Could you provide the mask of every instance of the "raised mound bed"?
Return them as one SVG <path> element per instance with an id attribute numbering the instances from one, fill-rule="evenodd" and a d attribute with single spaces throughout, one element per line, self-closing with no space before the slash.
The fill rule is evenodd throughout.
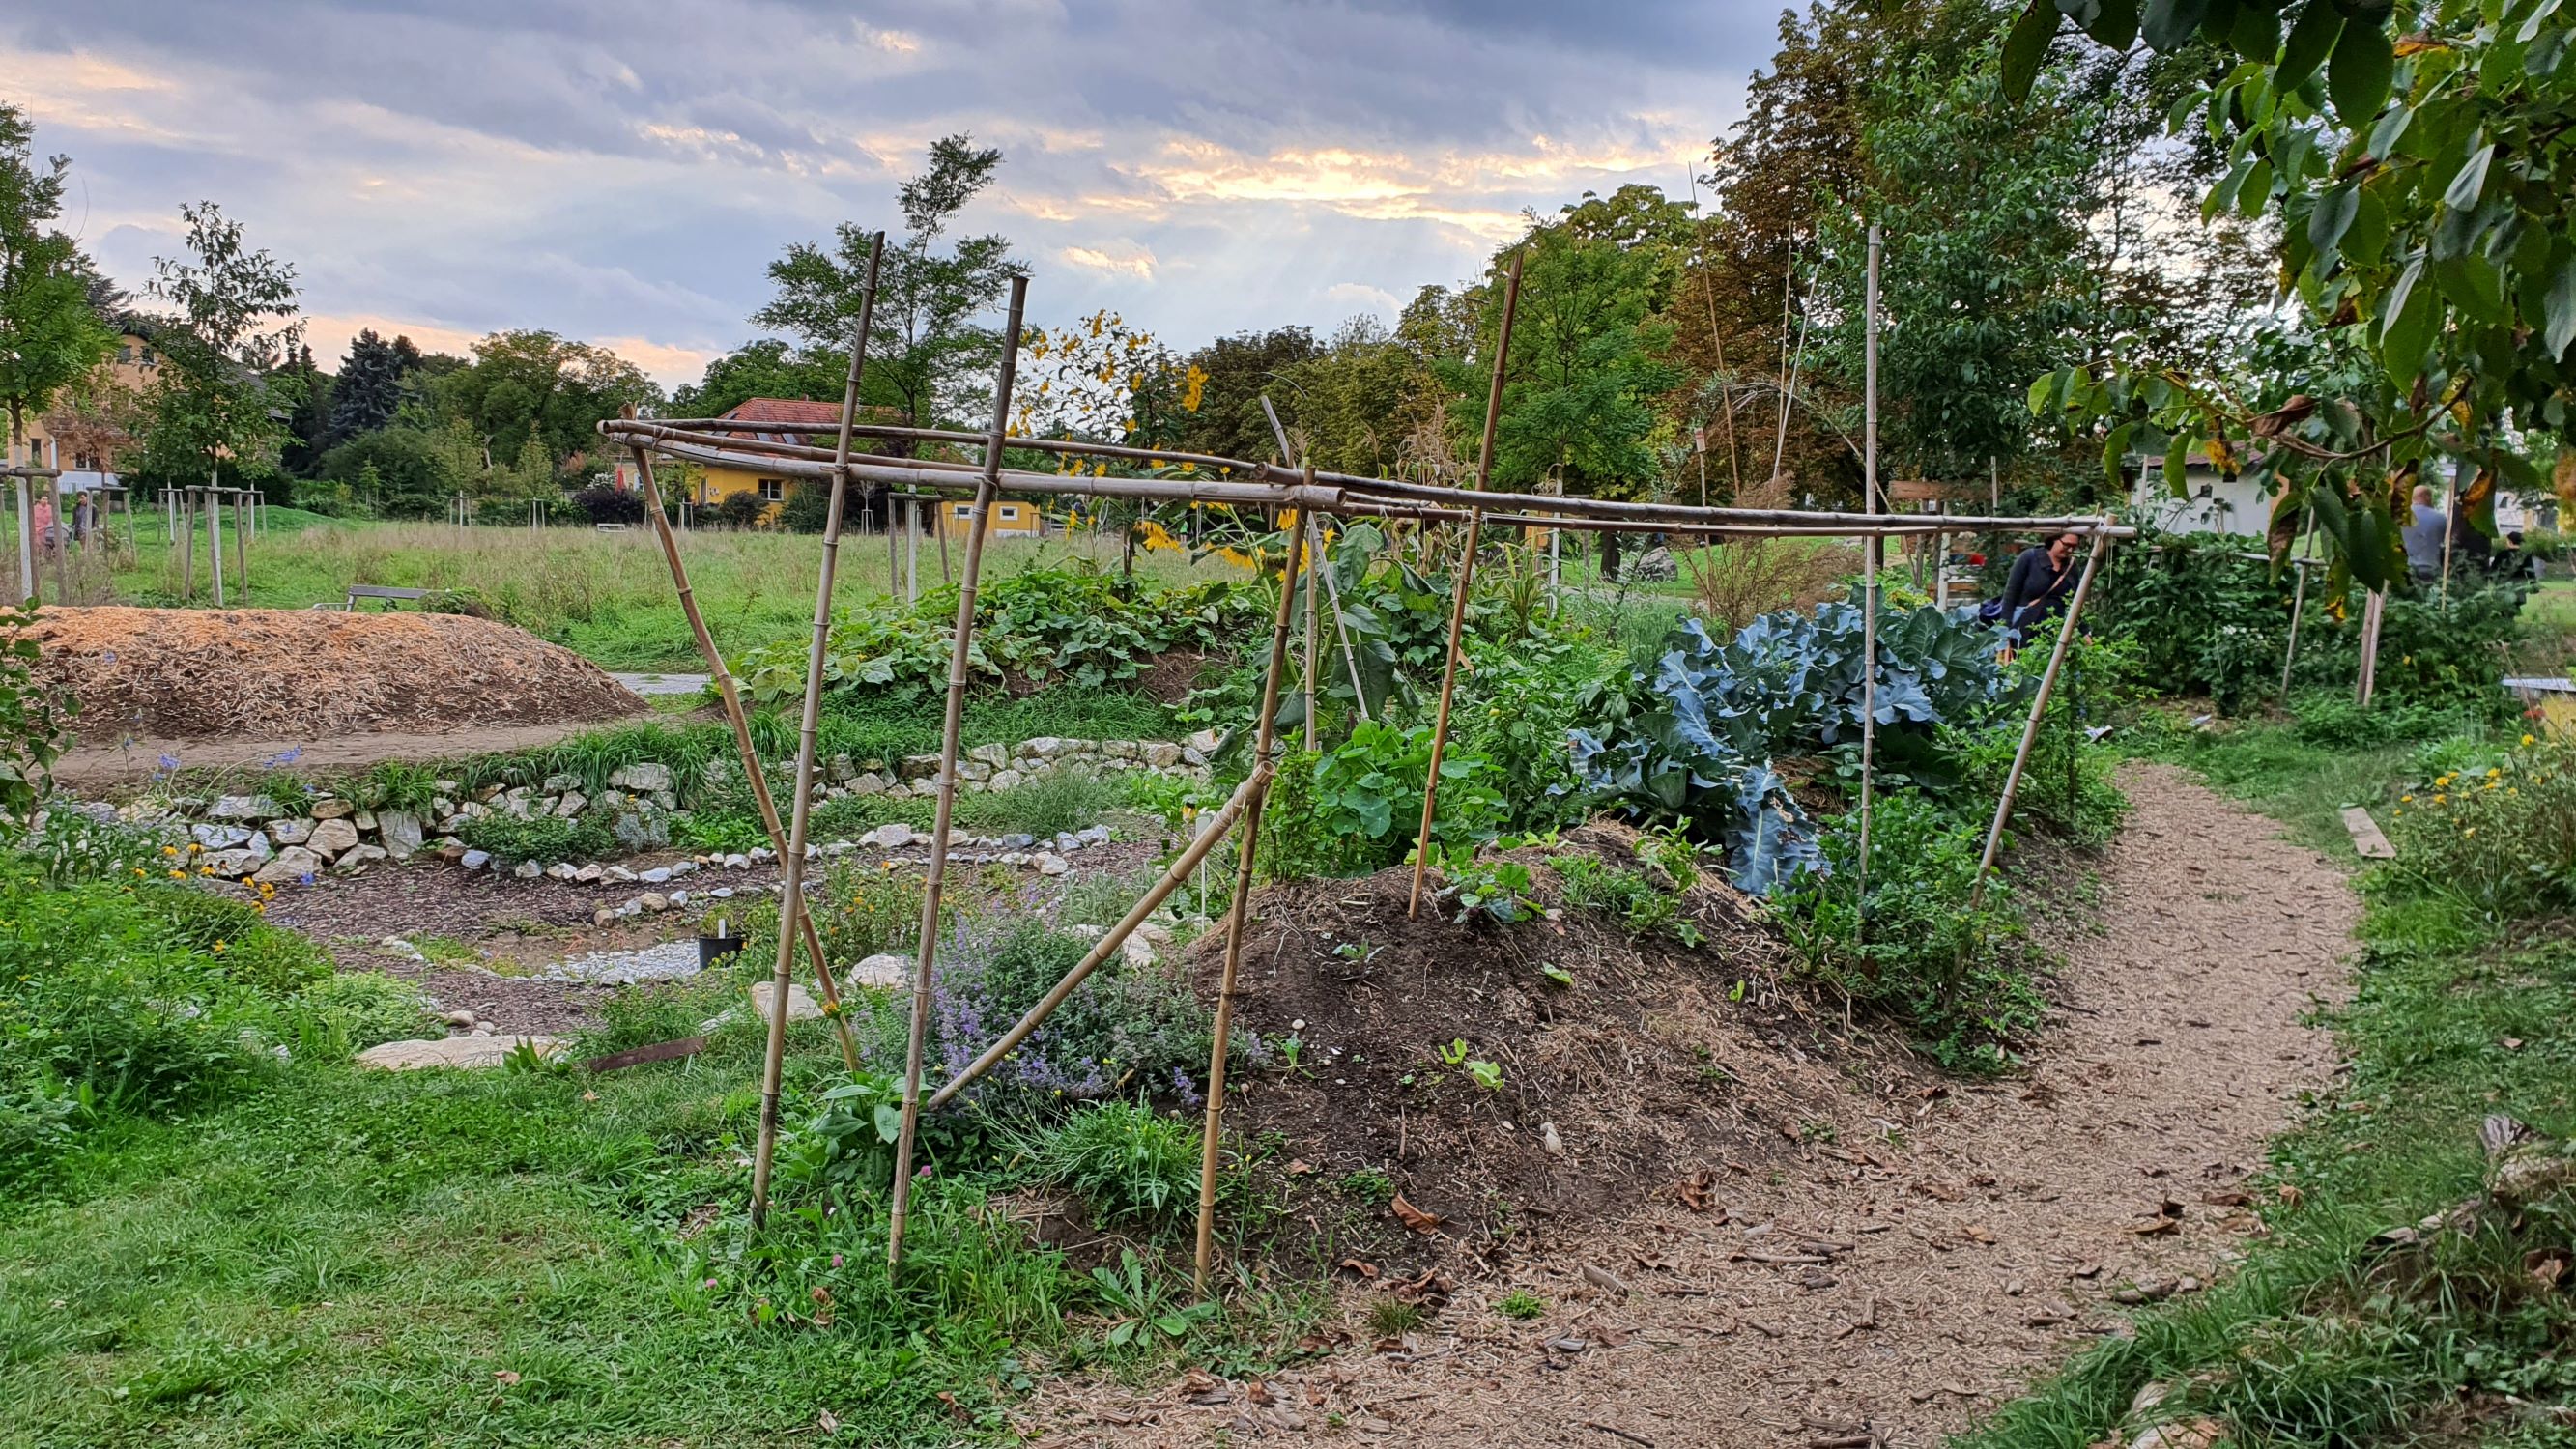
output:
<path id="1" fill-rule="evenodd" d="M 645 703 L 583 657 L 504 624 L 458 615 L 99 607 L 45 609 L 30 635 L 40 644 L 39 676 L 78 699 L 82 739 L 316 738 L 373 731 L 444 732 L 484 726 L 521 726 L 606 721 L 637 713 Z"/>

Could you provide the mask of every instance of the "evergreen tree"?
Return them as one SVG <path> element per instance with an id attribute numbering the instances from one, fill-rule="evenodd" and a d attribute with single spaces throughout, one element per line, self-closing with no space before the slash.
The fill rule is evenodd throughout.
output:
<path id="1" fill-rule="evenodd" d="M 335 444 L 391 425 L 402 402 L 405 374 L 420 364 L 420 354 L 406 336 L 388 342 L 370 328 L 355 336 L 331 389 L 329 440 Z"/>

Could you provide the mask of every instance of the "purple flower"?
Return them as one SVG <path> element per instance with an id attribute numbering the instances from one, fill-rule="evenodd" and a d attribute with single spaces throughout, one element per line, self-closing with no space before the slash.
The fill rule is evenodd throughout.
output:
<path id="1" fill-rule="evenodd" d="M 843 1255 L 836 1253 L 831 1256 L 831 1266 L 836 1269 L 843 1265 Z"/>
<path id="2" fill-rule="evenodd" d="M 312 885 L 315 881 L 315 875 L 311 872 L 305 872 L 299 878 L 299 883 L 307 886 Z"/>
<path id="3" fill-rule="evenodd" d="M 116 653 L 112 650 L 102 651 L 102 661 L 110 664 L 114 663 L 116 659 Z"/>
<path id="4" fill-rule="evenodd" d="M 291 765 L 300 759 L 302 752 L 301 747 L 292 747 L 273 756 L 268 763 L 268 769 Z"/>
<path id="5" fill-rule="evenodd" d="M 158 758 L 158 768 L 163 772 L 173 772 L 179 768 L 181 763 L 177 756 L 167 753 L 161 753 Z"/>

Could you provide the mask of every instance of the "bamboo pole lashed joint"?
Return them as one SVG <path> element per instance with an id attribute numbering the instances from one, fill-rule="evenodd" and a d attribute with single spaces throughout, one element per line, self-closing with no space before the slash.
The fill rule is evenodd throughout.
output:
<path id="1" fill-rule="evenodd" d="M 975 491 L 958 579 L 959 597 L 954 619 L 934 817 L 908 1031 L 902 1116 L 895 1152 L 889 1223 L 888 1261 L 890 1269 L 901 1267 L 912 1174 L 911 1163 L 922 1106 L 921 1083 L 938 941 L 938 927 L 958 781 L 958 760 L 976 600 L 989 522 L 998 491 L 1024 313 L 1027 278 L 1012 278 L 991 427 L 984 440 L 983 470 Z"/>
<path id="2" fill-rule="evenodd" d="M 1222 1129 L 1227 1059 L 1238 972 L 1251 911 L 1250 894 L 1270 771 L 1275 767 L 1276 721 L 1287 658 L 1293 605 L 1300 569 L 1300 555 L 1293 542 L 1287 546 L 1252 755 L 1263 786 L 1249 792 L 1231 898 L 1214 1021 L 1210 1064 L 1206 1083 L 1200 1189 L 1194 1253 L 1194 1290 L 1206 1297 L 1212 1258 L 1216 1185 Z"/>
<path id="3" fill-rule="evenodd" d="M 773 974 L 761 1095 L 761 1113 L 754 1165 L 752 1220 L 756 1228 L 765 1221 L 770 1172 L 774 1161 L 793 957 L 797 939 L 788 922 L 804 918 L 804 866 L 819 730 L 819 716 L 838 552 L 848 489 L 846 468 L 877 288 L 884 236 L 874 237 L 846 378 L 837 468 L 830 484 L 800 720 L 799 742 L 785 851 L 782 855 L 781 920 Z"/>
<path id="4" fill-rule="evenodd" d="M 1968 906 L 1972 913 L 1981 907 L 1985 885 L 1995 863 L 2016 796 L 2052 694 L 2079 623 L 2079 617 L 2111 538 L 2107 533 L 2097 534 L 2034 696 L 2016 752 L 2001 789 L 1995 813 L 1982 851 Z"/>
<path id="5" fill-rule="evenodd" d="M 1481 496 L 1469 509 L 1448 622 L 1442 681 L 1438 697 L 1413 873 L 1408 899 L 1408 920 L 1417 916 L 1427 870 L 1439 782 L 1462 642 L 1463 624 L 1474 571 L 1483 510 Z M 1493 453 L 1509 348 L 1521 285 L 1523 256 L 1515 252 L 1509 273 L 1498 330 L 1474 487 L 1482 496 L 1490 481 Z"/>

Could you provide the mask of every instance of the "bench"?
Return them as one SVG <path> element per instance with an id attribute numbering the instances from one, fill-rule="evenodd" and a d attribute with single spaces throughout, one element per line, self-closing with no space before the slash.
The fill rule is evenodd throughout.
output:
<path id="1" fill-rule="evenodd" d="M 322 602 L 309 606 L 315 610 L 339 609 L 352 613 L 360 599 L 373 599 L 381 601 L 388 607 L 399 601 L 416 602 L 429 596 L 434 590 L 355 584 L 348 586 L 346 600 L 340 606 Z"/>

